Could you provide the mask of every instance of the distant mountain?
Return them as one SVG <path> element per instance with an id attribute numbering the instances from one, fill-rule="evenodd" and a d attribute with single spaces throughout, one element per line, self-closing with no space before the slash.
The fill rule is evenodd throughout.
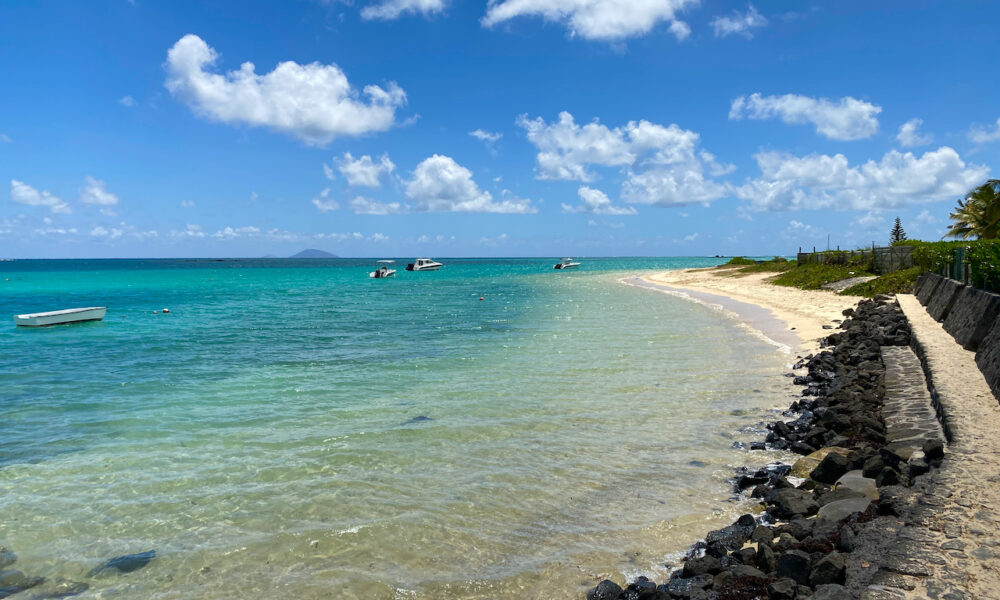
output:
<path id="1" fill-rule="evenodd" d="M 288 258 L 339 258 L 338 256 L 318 249 L 306 249 Z"/>

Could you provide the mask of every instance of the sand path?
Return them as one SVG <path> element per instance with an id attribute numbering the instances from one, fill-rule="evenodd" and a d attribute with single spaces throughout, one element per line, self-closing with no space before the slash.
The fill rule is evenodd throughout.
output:
<path id="1" fill-rule="evenodd" d="M 675 290 L 715 296 L 720 299 L 729 299 L 763 308 L 785 325 L 784 330 L 795 332 L 798 345 L 791 350 L 801 353 L 813 353 L 819 348 L 819 339 L 833 332 L 823 329 L 824 325 L 835 327 L 843 319 L 842 310 L 855 307 L 858 297 L 840 296 L 828 290 L 804 290 L 773 285 L 767 282 L 775 274 L 767 273 L 737 274 L 737 268 L 707 268 L 669 271 L 644 277 L 643 281 Z M 723 307 L 750 321 L 753 316 L 735 304 L 720 301 Z M 765 328 L 765 334 L 774 337 Z M 749 323 L 757 328 L 758 323 Z"/>

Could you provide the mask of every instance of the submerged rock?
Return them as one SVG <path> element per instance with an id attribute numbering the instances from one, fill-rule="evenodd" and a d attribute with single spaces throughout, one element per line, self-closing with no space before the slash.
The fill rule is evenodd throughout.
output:
<path id="1" fill-rule="evenodd" d="M 0 598 L 4 598 L 21 592 L 39 585 L 44 582 L 44 578 L 38 577 L 30 577 L 18 570 L 10 570 L 0 571 Z"/>
<path id="2" fill-rule="evenodd" d="M 57 600 L 72 597 L 81 594 L 89 589 L 88 583 L 61 580 L 47 584 L 39 591 L 30 596 L 30 600 Z"/>
<path id="3" fill-rule="evenodd" d="M 88 576 L 97 576 L 112 571 L 116 571 L 119 573 L 127 573 L 132 572 L 146 566 L 156 555 L 156 550 L 150 550 L 145 552 L 120 556 L 113 558 L 93 569 L 89 572 Z"/>
<path id="4" fill-rule="evenodd" d="M 594 588 L 589 591 L 587 595 L 587 600 L 619 600 L 623 595 L 623 590 L 619 585 L 610 580 L 603 580 Z"/>
<path id="5" fill-rule="evenodd" d="M 4 569 L 9 566 L 13 564 L 17 561 L 16 555 L 5 547 L 0 547 L 0 569 Z"/>

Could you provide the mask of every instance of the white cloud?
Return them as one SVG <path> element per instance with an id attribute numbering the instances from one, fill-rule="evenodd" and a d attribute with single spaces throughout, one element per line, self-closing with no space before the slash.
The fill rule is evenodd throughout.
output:
<path id="1" fill-rule="evenodd" d="M 909 120 L 901 126 L 896 138 L 902 147 L 910 147 L 926 145 L 932 142 L 932 135 L 921 135 L 919 128 L 923 123 L 922 119 L 915 118 Z"/>
<path id="2" fill-rule="evenodd" d="M 212 234 L 212 237 L 219 239 L 225 239 L 227 240 L 246 237 L 256 237 L 262 232 L 259 228 L 252 226 L 239 227 L 235 228 L 227 226 L 223 229 L 219 230 Z"/>
<path id="3" fill-rule="evenodd" d="M 389 83 L 385 88 L 375 85 L 367 85 L 360 94 L 349 82 L 343 71 L 334 64 L 324 65 L 317 62 L 301 65 L 291 61 L 281 62 L 267 75 L 256 75 L 253 63 L 244 62 L 238 71 L 231 71 L 223 75 L 204 70 L 218 61 L 219 55 L 198 36 L 189 34 L 181 38 L 168 52 L 166 67 L 168 73 L 166 85 L 170 92 L 185 102 L 199 115 L 225 123 L 244 123 L 254 126 L 263 126 L 292 135 L 311 145 L 323 146 L 340 136 L 354 136 L 388 129 L 395 124 L 395 110 L 406 103 L 406 94 L 396 83 Z"/>
<path id="4" fill-rule="evenodd" d="M 108 191 L 105 182 L 88 175 L 85 179 L 84 187 L 80 191 L 80 199 L 83 203 L 104 206 L 113 206 L 118 204 L 119 198 L 114 194 Z"/>
<path id="5" fill-rule="evenodd" d="M 339 209 L 339 203 L 333 199 L 329 199 L 330 188 L 326 188 L 321 191 L 319 195 L 315 197 L 311 200 L 312 204 L 322 213 L 333 211 Z"/>
<path id="6" fill-rule="evenodd" d="M 995 141 L 1000 140 L 1000 118 L 998 118 L 994 126 L 987 127 L 979 126 L 975 126 L 971 127 L 968 136 L 969 140 L 977 144 L 983 144 Z"/>
<path id="7" fill-rule="evenodd" d="M 490 143 L 498 141 L 503 137 L 503 133 L 493 132 L 488 132 L 481 129 L 477 129 L 468 133 L 469 135 L 486 143 Z"/>
<path id="8" fill-rule="evenodd" d="M 77 228 L 48 227 L 44 228 L 39 228 L 34 230 L 35 234 L 44 236 L 57 235 L 62 235 L 60 236 L 77 234 L 78 232 Z"/>
<path id="9" fill-rule="evenodd" d="M 810 123 L 816 126 L 817 133 L 831 139 L 845 141 L 869 138 L 878 131 L 878 121 L 876 117 L 881 111 L 881 107 L 847 96 L 835 102 L 825 98 L 818 99 L 794 94 L 787 94 L 780 96 L 763 96 L 756 93 L 749 96 L 740 96 L 732 102 L 728 119 L 735 120 L 746 118 L 758 120 L 777 118 L 788 124 L 803 124 Z"/>
<path id="10" fill-rule="evenodd" d="M 728 187 L 705 176 L 706 170 L 711 175 L 723 175 L 734 167 L 719 164 L 712 154 L 699 149 L 700 135 L 672 124 L 665 126 L 645 121 L 630 121 L 623 127 L 609 128 L 596 120 L 583 126 L 578 126 L 569 112 L 561 112 L 557 122 L 547 123 L 541 118 L 530 120 L 522 115 L 517 121 L 537 149 L 537 178 L 589 182 L 597 177 L 588 167 L 592 165 L 623 168 L 626 176 L 622 189 L 622 197 L 629 202 L 667 206 L 709 202 L 725 195 Z"/>
<path id="11" fill-rule="evenodd" d="M 385 203 L 378 202 L 361 196 L 356 196 L 350 203 L 352 211 L 356 214 L 379 215 L 399 214 L 405 212 L 404 208 L 399 202 Z"/>
<path id="12" fill-rule="evenodd" d="M 815 236 L 819 234 L 818 230 L 812 226 L 796 220 L 791 220 L 788 226 L 781 235 L 786 238 L 793 238 L 805 236 Z"/>
<path id="13" fill-rule="evenodd" d="M 105 238 L 109 240 L 115 240 L 127 236 L 142 240 L 157 238 L 159 234 L 154 230 L 141 231 L 133 225 L 122 222 L 117 225 L 109 228 L 102 226 L 97 226 L 91 229 L 90 234 L 93 237 Z"/>
<path id="14" fill-rule="evenodd" d="M 931 214 L 927 209 L 923 209 L 915 218 L 915 221 L 922 224 L 933 224 L 939 220 Z"/>
<path id="15" fill-rule="evenodd" d="M 503 136 L 503 134 L 498 132 L 489 132 L 481 129 L 477 129 L 468 133 L 469 135 L 483 142 L 491 154 L 496 155 L 496 150 L 495 145 Z"/>
<path id="16" fill-rule="evenodd" d="M 840 153 L 834 156 L 814 154 L 801 157 L 772 152 L 760 152 L 755 157 L 761 170 L 761 178 L 749 181 L 737 189 L 737 195 L 759 210 L 834 209 L 872 210 L 959 197 L 987 176 L 989 168 L 979 165 L 966 165 L 954 149 L 945 146 L 933 151 L 929 151 L 918 157 L 909 152 L 889 151 L 878 162 L 871 160 L 859 166 L 850 166 L 846 157 Z"/>
<path id="17" fill-rule="evenodd" d="M 181 207 L 188 208 L 196 206 L 194 201 L 186 200 L 182 200 L 180 204 Z"/>
<path id="18" fill-rule="evenodd" d="M 0 143 L 12 143 L 12 138 L 7 135 L 8 134 L 0 133 Z"/>
<path id="19" fill-rule="evenodd" d="M 187 224 L 184 230 L 173 230 L 170 232 L 170 236 L 176 238 L 204 238 L 206 235 L 201 226 L 196 224 Z"/>
<path id="20" fill-rule="evenodd" d="M 687 241 L 688 242 L 696 240 L 699 236 L 699 233 L 696 232 L 688 235 L 684 236 L 683 241 Z"/>
<path id="21" fill-rule="evenodd" d="M 562 211 L 565 213 L 580 213 L 610 215 L 633 215 L 637 213 L 634 207 L 626 207 L 614 206 L 606 194 L 602 191 L 585 186 L 578 187 L 578 194 L 581 200 L 581 204 L 574 206 L 562 203 Z"/>
<path id="22" fill-rule="evenodd" d="M 322 164 L 323 171 L 325 178 L 331 181 L 335 179 L 335 175 L 331 167 L 325 163 Z"/>
<path id="23" fill-rule="evenodd" d="M 132 107 L 137 103 L 132 96 L 126 95 L 119 100 L 120 104 L 126 107 Z"/>
<path id="24" fill-rule="evenodd" d="M 360 11 L 363 19 L 392 20 L 406 14 L 434 15 L 444 11 L 447 4 L 446 0 L 385 0 L 378 4 L 367 6 Z"/>
<path id="25" fill-rule="evenodd" d="M 376 232 L 371 235 L 370 239 L 374 242 L 380 242 L 389 240 L 389 236 L 381 233 Z"/>
<path id="26" fill-rule="evenodd" d="M 33 206 L 44 206 L 49 208 L 52 213 L 64 214 L 68 214 L 72 212 L 68 204 L 59 198 L 47 191 L 40 191 L 27 184 L 17 180 L 12 179 L 10 186 L 10 194 L 12 202 Z"/>
<path id="27" fill-rule="evenodd" d="M 379 159 L 377 163 L 368 155 L 364 155 L 355 160 L 350 152 L 345 152 L 342 158 L 336 160 L 339 170 L 346 178 L 350 186 L 380 187 L 380 176 L 384 174 L 388 175 L 395 169 L 395 165 L 384 153 Z"/>
<path id="28" fill-rule="evenodd" d="M 869 231 L 874 230 L 884 223 L 884 218 L 881 210 L 872 210 L 852 220 L 852 224 L 854 227 L 864 229 Z"/>
<path id="29" fill-rule="evenodd" d="M 529 200 L 514 197 L 510 199 L 505 198 L 498 202 L 494 201 L 490 193 L 479 188 L 472 178 L 472 173 L 449 157 L 435 154 L 421 162 L 413 172 L 413 178 L 405 182 L 406 196 L 416 202 L 414 209 L 418 211 L 435 212 L 480 212 L 522 214 L 535 213 L 537 209 L 532 207 Z"/>
<path id="30" fill-rule="evenodd" d="M 546 21 L 565 25 L 571 36 L 579 36 L 585 39 L 615 41 L 648 33 L 659 23 L 669 23 L 668 30 L 679 40 L 685 39 L 690 33 L 690 26 L 677 18 L 677 13 L 690 6 L 696 5 L 698 0 L 490 0 L 486 14 L 481 21 L 484 26 L 489 27 L 523 16 L 540 17 Z"/>
<path id="31" fill-rule="evenodd" d="M 735 12 L 729 16 L 716 17 L 711 22 L 716 37 L 724 37 L 734 34 L 739 34 L 749 39 L 753 37 L 751 29 L 765 26 L 768 22 L 766 18 L 758 12 L 753 5 L 748 5 L 748 10 L 746 14 L 742 14 Z"/>

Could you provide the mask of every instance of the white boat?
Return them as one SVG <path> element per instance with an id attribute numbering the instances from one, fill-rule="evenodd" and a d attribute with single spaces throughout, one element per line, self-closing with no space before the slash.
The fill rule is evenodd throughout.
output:
<path id="1" fill-rule="evenodd" d="M 441 268 L 443 264 L 428 258 L 417 258 L 414 263 L 407 264 L 406 271 L 435 271 Z"/>
<path id="2" fill-rule="evenodd" d="M 394 260 L 378 260 L 376 264 L 375 270 L 369 273 L 369 278 L 387 278 L 396 276 L 396 270 L 389 267 L 394 264 Z"/>
<path id="3" fill-rule="evenodd" d="M 30 327 L 41 327 L 80 322 L 102 320 L 106 313 L 107 307 L 86 307 L 54 311 L 15 315 L 14 320 L 17 326 Z"/>
<path id="4" fill-rule="evenodd" d="M 572 258 L 563 258 L 561 262 L 554 265 L 554 269 L 561 270 L 572 269 L 577 267 L 581 264 L 578 262 L 574 262 Z"/>

